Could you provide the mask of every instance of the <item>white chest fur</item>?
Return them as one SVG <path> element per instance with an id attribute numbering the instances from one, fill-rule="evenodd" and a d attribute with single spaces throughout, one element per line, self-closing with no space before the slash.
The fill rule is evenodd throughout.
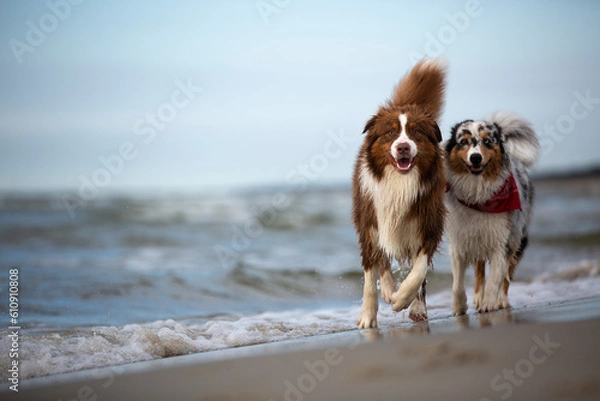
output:
<path id="1" fill-rule="evenodd" d="M 446 194 L 446 203 L 449 209 L 449 213 L 446 228 L 446 234 L 448 237 L 450 246 L 470 263 L 480 260 L 489 259 L 496 251 L 504 249 L 509 236 L 511 226 L 508 214 L 504 213 L 495 214 L 491 213 L 483 213 L 472 210 L 459 203 L 452 194 Z"/>
<path id="2" fill-rule="evenodd" d="M 407 220 L 406 216 L 411 206 L 417 199 L 420 189 L 420 178 L 416 167 L 406 174 L 400 174 L 391 166 L 387 166 L 381 180 L 377 181 L 363 163 L 360 176 L 361 189 L 364 195 L 370 198 L 373 202 L 377 219 L 378 226 L 376 239 L 377 243 L 388 255 L 401 261 L 412 258 L 421 246 L 421 242 L 418 230 L 418 223 L 413 220 Z"/>

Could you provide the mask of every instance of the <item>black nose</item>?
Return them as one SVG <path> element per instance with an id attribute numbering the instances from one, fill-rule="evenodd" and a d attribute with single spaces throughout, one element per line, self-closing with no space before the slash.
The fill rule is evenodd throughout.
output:
<path id="1" fill-rule="evenodd" d="M 475 153 L 470 156 L 470 161 L 473 165 L 477 166 L 481 164 L 482 160 L 482 155 L 477 153 Z"/>
<path id="2" fill-rule="evenodd" d="M 406 156 L 410 154 L 410 146 L 408 143 L 404 142 L 397 145 L 397 152 L 402 156 Z"/>

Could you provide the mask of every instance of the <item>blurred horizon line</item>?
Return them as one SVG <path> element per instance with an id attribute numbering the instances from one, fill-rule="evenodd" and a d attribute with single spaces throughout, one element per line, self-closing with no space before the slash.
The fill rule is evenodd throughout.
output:
<path id="1" fill-rule="evenodd" d="M 301 188 L 296 188 L 299 184 L 294 184 L 280 180 L 247 182 L 236 184 L 219 184 L 177 185 L 150 185 L 144 184 L 136 186 L 114 184 L 100 189 L 88 199 L 83 199 L 79 193 L 82 187 L 43 187 L 35 188 L 28 186 L 5 186 L 0 189 L 0 201 L 3 196 L 40 195 L 59 194 L 64 197 L 79 197 L 83 203 L 92 202 L 97 198 L 115 197 L 130 195 L 153 195 L 157 196 L 178 194 L 185 195 L 222 195 L 234 193 L 281 191 L 298 195 L 312 191 L 333 190 L 345 190 L 351 188 L 351 170 L 346 179 L 327 178 L 311 182 L 307 181 Z M 567 169 L 552 169 L 534 170 L 529 173 L 534 181 L 545 181 L 600 177 L 600 162 L 582 166 L 578 166 Z"/>

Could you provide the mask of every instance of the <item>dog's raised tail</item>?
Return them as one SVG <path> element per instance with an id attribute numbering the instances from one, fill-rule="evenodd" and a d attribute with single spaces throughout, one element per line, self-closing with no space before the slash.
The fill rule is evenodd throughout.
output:
<path id="1" fill-rule="evenodd" d="M 500 127 L 505 150 L 510 155 L 523 163 L 527 167 L 532 167 L 537 161 L 539 155 L 540 145 L 538 138 L 530 123 L 526 120 L 514 114 L 503 112 L 497 112 L 489 119 Z"/>
<path id="2" fill-rule="evenodd" d="M 415 104 L 423 108 L 435 121 L 440 118 L 444 104 L 445 77 L 446 75 L 446 63 L 440 58 L 433 59 L 424 59 L 418 62 L 409 73 L 402 78 L 397 86 L 391 99 L 388 103 L 391 106 L 404 106 Z"/>

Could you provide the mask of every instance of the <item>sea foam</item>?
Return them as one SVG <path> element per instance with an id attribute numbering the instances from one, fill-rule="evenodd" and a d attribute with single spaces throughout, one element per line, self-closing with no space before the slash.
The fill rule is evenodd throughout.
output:
<path id="1" fill-rule="evenodd" d="M 278 312 L 267 312 L 248 316 L 223 318 L 199 322 L 188 320 L 160 320 L 149 323 L 72 329 L 50 334 L 24 335 L 21 342 L 21 378 L 25 379 L 87 369 L 103 367 L 242 346 L 303 338 L 347 331 L 356 329 L 356 319 L 359 313 L 360 302 L 356 301 L 353 305 L 343 308 L 312 310 L 297 309 Z M 529 282 L 513 282 L 509 296 L 513 309 L 533 307 L 598 296 L 600 292 L 600 263 L 596 261 L 584 261 L 577 265 L 552 274 L 540 276 Z M 451 318 L 451 307 L 452 295 L 450 289 L 428 295 L 429 322 Z M 381 301 L 378 320 L 381 329 L 408 327 L 412 326 L 406 311 L 395 313 Z M 0 333 L 0 367 L 4 381 L 8 365 L 8 340 L 5 333 Z M 472 299 L 473 288 L 467 288 L 468 298 Z M 471 305 L 468 313 L 474 313 Z"/>

